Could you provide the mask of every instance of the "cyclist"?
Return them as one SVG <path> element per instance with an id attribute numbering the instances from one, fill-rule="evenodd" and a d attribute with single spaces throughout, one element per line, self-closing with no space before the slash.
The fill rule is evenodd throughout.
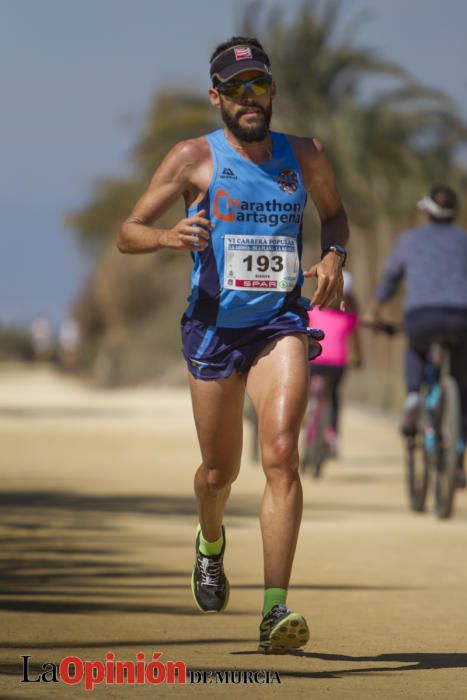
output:
<path id="1" fill-rule="evenodd" d="M 216 48 L 210 62 L 211 85 L 209 92 L 211 104 L 220 111 L 225 127 L 207 135 L 179 143 L 171 150 L 157 170 L 148 189 L 122 227 L 116 244 L 124 253 L 147 253 L 166 248 L 193 253 L 192 292 L 182 322 L 182 347 L 187 364 L 194 414 L 203 461 L 194 477 L 200 525 L 196 538 L 192 588 L 197 607 L 204 613 L 218 613 L 226 606 L 230 588 L 223 567 L 226 534 L 222 524 L 225 505 L 241 464 L 243 402 L 246 388 L 258 415 L 263 466 L 266 482 L 260 518 L 263 543 L 265 586 L 259 650 L 269 654 L 303 646 L 310 636 L 305 619 L 285 605 L 302 512 L 302 500 L 297 443 L 306 402 L 309 350 L 314 349 L 308 328 L 309 301 L 300 295 L 303 277 L 317 277 L 318 283 L 313 299 L 315 305 L 325 306 L 340 292 L 348 231 L 347 220 L 330 165 L 321 145 L 314 139 L 291 136 L 269 130 L 276 85 L 272 78 L 270 60 L 257 39 L 234 37 Z M 301 264 L 303 211 L 308 194 L 316 204 L 322 223 L 322 260 L 302 273 Z M 188 214 L 170 230 L 151 227 L 182 196 Z"/>
<path id="2" fill-rule="evenodd" d="M 370 321 L 379 319 L 382 307 L 395 293 L 400 282 L 404 279 L 406 288 L 403 326 L 408 339 L 405 357 L 405 376 L 408 394 L 405 402 L 401 428 L 402 432 L 409 435 L 414 431 L 421 408 L 419 394 L 429 347 L 433 336 L 445 334 L 456 337 L 457 342 L 450 347 L 451 371 L 459 386 L 462 418 L 462 440 L 458 447 L 457 484 L 465 488 L 464 458 L 467 435 L 467 232 L 454 224 L 459 210 L 457 194 L 448 186 L 436 186 L 418 202 L 417 208 L 427 216 L 427 222 L 423 225 L 401 233 L 388 259 L 367 316 Z"/>
<path id="3" fill-rule="evenodd" d="M 316 359 L 311 361 L 310 398 L 316 400 L 309 402 L 312 410 L 308 418 L 308 425 L 307 434 L 312 442 L 314 416 L 313 407 L 317 407 L 324 394 L 329 394 L 331 406 L 329 423 L 324 435 L 329 457 L 337 457 L 340 404 L 340 389 L 349 359 L 349 350 L 351 350 L 351 361 L 354 366 L 361 366 L 361 347 L 358 324 L 358 312 L 357 303 L 352 292 L 352 275 L 344 270 L 343 275 L 344 282 L 343 290 L 345 310 L 341 310 L 336 300 L 328 308 L 322 309 L 315 308 L 308 312 L 310 325 L 324 331 L 324 339 L 321 343 L 323 352 Z"/>

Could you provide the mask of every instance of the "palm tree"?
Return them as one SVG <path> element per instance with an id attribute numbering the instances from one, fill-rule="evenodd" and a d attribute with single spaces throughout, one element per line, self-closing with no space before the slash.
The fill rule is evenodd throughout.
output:
<path id="1" fill-rule="evenodd" d="M 334 166 L 338 181 L 352 220 L 362 227 L 373 227 L 380 215 L 404 215 L 413 208 L 413 199 L 403 195 L 416 189 L 419 194 L 435 179 L 453 171 L 458 146 L 467 140 L 467 128 L 457 116 L 452 101 L 444 94 L 419 84 L 401 67 L 376 55 L 372 50 L 354 46 L 353 39 L 365 16 L 357 15 L 337 36 L 336 29 L 339 24 L 340 1 L 325 3 L 308 0 L 291 23 L 286 23 L 276 9 L 263 19 L 261 2 L 252 3 L 245 17 L 244 30 L 251 34 L 265 26 L 266 44 L 279 90 L 275 111 L 277 124 L 287 132 L 317 136 L 324 144 Z M 393 87 L 364 100 L 361 95 L 362 83 L 367 77 L 378 78 L 382 84 L 389 82 Z M 398 207 L 394 211 L 394 196 L 398 197 Z"/>
<path id="2" fill-rule="evenodd" d="M 218 126 L 217 116 L 210 107 L 205 98 L 180 92 L 163 90 L 157 93 L 154 97 L 140 137 L 131 152 L 130 161 L 133 166 L 133 172 L 128 178 L 101 178 L 95 185 L 93 198 L 81 210 L 71 213 L 66 220 L 67 225 L 73 230 L 79 241 L 93 255 L 97 255 L 106 242 L 114 238 L 118 227 L 147 185 L 152 175 L 164 156 L 178 141 L 202 135 Z M 168 220 L 175 218 L 169 215 Z"/>
<path id="3" fill-rule="evenodd" d="M 156 256 L 134 256 L 122 258 L 116 250 L 114 243 L 119 226 L 147 185 L 155 169 L 169 149 L 178 141 L 206 133 L 217 126 L 216 117 L 204 98 L 180 92 L 161 91 L 155 95 L 140 137 L 130 154 L 134 172 L 127 178 L 102 178 L 96 185 L 93 198 L 86 206 L 68 216 L 67 223 L 74 231 L 79 242 L 96 260 L 94 272 L 86 283 L 75 301 L 74 314 L 80 323 L 91 347 L 90 358 L 97 352 L 98 360 L 96 364 L 99 380 L 106 384 L 124 380 L 136 380 L 150 374 L 158 358 L 162 367 L 163 357 L 172 357 L 179 341 L 177 325 L 169 321 L 175 307 L 182 308 L 188 291 L 190 261 L 188 257 L 165 251 Z M 161 226 L 171 226 L 184 214 L 181 204 L 161 219 Z M 132 344 L 126 342 L 131 333 Z"/>

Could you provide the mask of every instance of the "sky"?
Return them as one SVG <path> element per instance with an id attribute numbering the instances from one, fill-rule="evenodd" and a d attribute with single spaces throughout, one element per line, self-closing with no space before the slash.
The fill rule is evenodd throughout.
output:
<path id="1" fill-rule="evenodd" d="M 84 257 L 63 221 L 66 214 L 82 206 L 92 195 L 94 183 L 101 177 L 129 173 L 128 153 L 135 140 L 155 89 L 180 83 L 205 92 L 208 87 L 208 59 L 215 45 L 238 31 L 240 15 L 248 0 L 87 0 L 0 0 L 0 80 L 2 99 L 0 142 L 0 198 L 2 217 L 0 236 L 0 324 L 29 324 L 36 315 L 46 313 L 57 323 L 66 316 L 71 302 L 91 269 L 92 261 Z M 405 67 L 421 82 L 443 89 L 457 101 L 461 115 L 467 120 L 467 43 L 465 39 L 467 4 L 463 0 L 347 0 L 342 3 L 342 22 L 362 10 L 369 10 L 369 17 L 354 39 L 357 45 L 374 48 L 381 56 Z M 285 13 L 291 16 L 302 3 L 298 0 L 287 0 Z M 275 0 L 263 1 L 266 8 L 277 4 Z"/>

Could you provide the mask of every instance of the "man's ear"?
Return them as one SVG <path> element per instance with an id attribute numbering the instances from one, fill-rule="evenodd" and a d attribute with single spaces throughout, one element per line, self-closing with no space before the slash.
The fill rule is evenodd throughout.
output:
<path id="1" fill-rule="evenodd" d="M 271 98 L 273 99 L 276 97 L 277 93 L 277 85 L 275 81 L 272 81 L 271 90 Z"/>
<path id="2" fill-rule="evenodd" d="M 211 87 L 208 91 L 209 97 L 212 105 L 216 108 L 220 109 L 220 98 L 219 93 L 215 88 Z"/>

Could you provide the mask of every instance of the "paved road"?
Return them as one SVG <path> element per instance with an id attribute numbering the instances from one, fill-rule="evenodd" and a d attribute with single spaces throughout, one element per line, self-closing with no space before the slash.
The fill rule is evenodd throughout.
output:
<path id="1" fill-rule="evenodd" d="M 430 698 L 456 700 L 467 696 L 467 495 L 460 495 L 455 519 L 438 522 L 432 514 L 412 516 L 406 508 L 400 445 L 393 421 L 383 416 L 354 409 L 346 412 L 341 462 L 332 464 L 321 482 L 304 481 L 305 509 L 289 604 L 307 616 L 311 630 L 311 642 L 302 654 L 284 657 L 263 657 L 255 652 L 262 595 L 262 575 L 257 515 L 263 482 L 260 468 L 245 458 L 226 518 L 228 541 L 226 567 L 233 587 L 228 611 L 218 616 L 203 616 L 194 609 L 189 584 L 196 517 L 190 482 L 198 457 L 187 392 L 151 388 L 99 393 L 44 369 L 30 370 L 14 367 L 0 368 L 0 428 L 2 491 L 0 498 L 1 575 L 0 606 L 0 698 L 90 697 L 81 684 L 71 687 L 51 683 L 21 684 L 21 655 L 31 655 L 30 679 L 36 678 L 42 664 L 73 655 L 85 660 L 101 660 L 111 650 L 118 660 L 134 660 L 140 651 L 148 661 L 159 650 L 162 660 L 183 660 L 193 670 L 276 670 L 282 684 L 234 686 L 222 684 L 177 686 L 96 686 L 94 693 L 112 698 L 228 696 L 390 700 Z"/>

